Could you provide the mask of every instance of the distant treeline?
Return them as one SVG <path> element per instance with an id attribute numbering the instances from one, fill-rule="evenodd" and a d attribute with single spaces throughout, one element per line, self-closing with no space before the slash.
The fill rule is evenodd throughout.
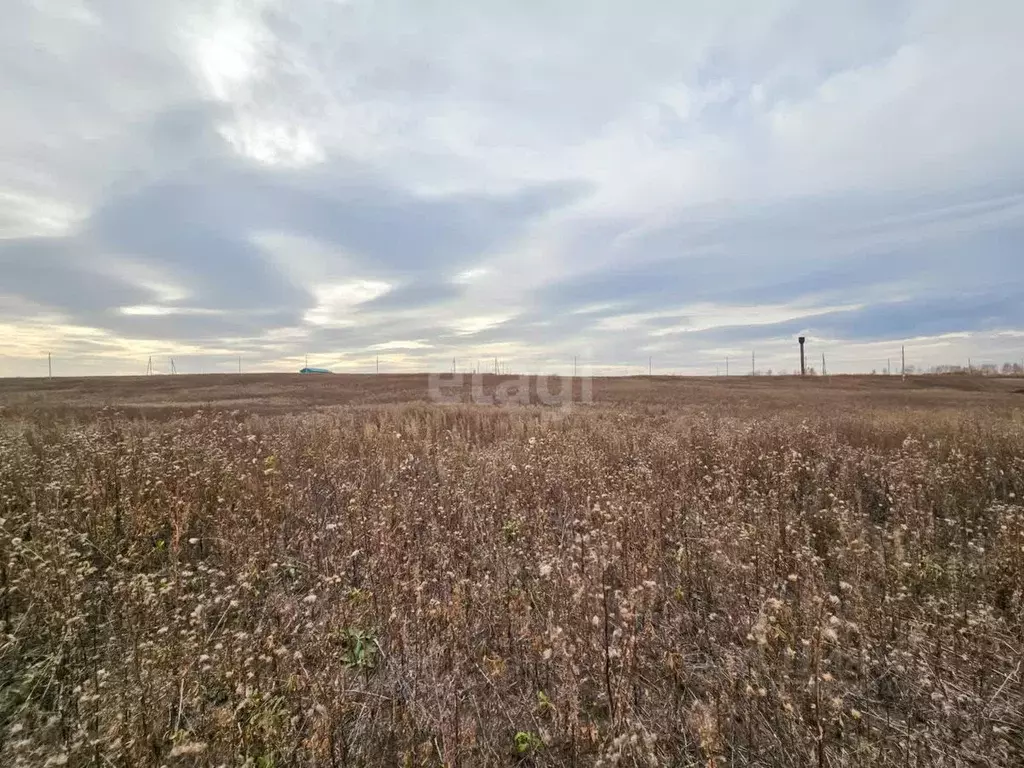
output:
<path id="1" fill-rule="evenodd" d="M 1006 362 L 1001 365 L 993 363 L 973 364 L 967 366 L 955 365 L 938 365 L 930 367 L 907 365 L 905 370 L 906 374 L 921 375 L 980 375 L 985 376 L 1008 375 L 1024 375 L 1024 364 Z M 897 364 L 890 370 L 884 367 L 870 370 L 870 375 L 899 375 L 901 371 Z M 786 375 L 791 372 L 784 370 L 778 370 L 768 369 L 764 371 L 758 370 L 755 375 Z M 818 368 L 808 365 L 806 369 L 806 375 L 814 376 L 822 373 Z M 799 369 L 792 371 L 793 376 L 799 374 Z"/>

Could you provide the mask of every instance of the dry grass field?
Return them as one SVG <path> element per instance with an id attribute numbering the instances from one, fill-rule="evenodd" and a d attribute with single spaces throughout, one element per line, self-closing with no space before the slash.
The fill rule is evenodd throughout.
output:
<path id="1" fill-rule="evenodd" d="M 572 408 L 431 404 L 426 376 L 208 376 L 0 381 L 0 766 L 618 766 L 1020 766 L 1024 754 L 1024 380 L 965 377 L 598 379 L 593 404 Z"/>
<path id="2" fill-rule="evenodd" d="M 35 379 L 0 379 L 0 415 L 14 415 L 87 418 L 102 408 L 113 407 L 125 415 L 161 420 L 189 414 L 197 410 L 238 410 L 266 415 L 309 412 L 343 406 L 375 406 L 430 402 L 428 375 L 386 375 L 215 374 L 201 375 Z M 1024 377 L 938 376 L 910 376 L 905 382 L 898 376 L 866 376 L 800 377 L 613 377 L 592 379 L 595 404 L 610 406 L 660 405 L 677 409 L 726 409 L 734 415 L 763 413 L 767 409 L 847 410 L 864 406 L 931 409 L 1024 408 Z M 486 375 L 481 378 L 486 392 L 517 377 Z M 465 377 L 466 400 L 470 394 L 470 376 Z M 576 395 L 581 394 L 580 380 L 576 380 Z"/>

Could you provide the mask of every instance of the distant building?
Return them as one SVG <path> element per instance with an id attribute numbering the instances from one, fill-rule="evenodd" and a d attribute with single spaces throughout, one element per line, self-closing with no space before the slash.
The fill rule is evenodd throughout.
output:
<path id="1" fill-rule="evenodd" d="M 322 368 L 308 367 L 303 367 L 299 372 L 303 374 L 329 374 L 332 372 L 330 370 Z"/>

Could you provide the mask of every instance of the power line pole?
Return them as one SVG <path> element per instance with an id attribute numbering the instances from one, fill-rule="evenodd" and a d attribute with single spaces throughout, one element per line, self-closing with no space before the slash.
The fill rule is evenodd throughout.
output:
<path id="1" fill-rule="evenodd" d="M 751 356 L 751 375 L 752 377 L 756 375 L 755 354 L 753 350 Z"/>
<path id="2" fill-rule="evenodd" d="M 48 378 L 52 379 L 52 357 L 50 352 L 48 352 Z"/>
<path id="3" fill-rule="evenodd" d="M 148 376 L 153 374 L 153 369 L 152 356 L 149 356 L 146 373 L 147 377 Z"/>
<path id="4" fill-rule="evenodd" d="M 886 376 L 887 375 L 891 375 L 891 359 L 887 358 Z"/>
<path id="5" fill-rule="evenodd" d="M 825 376 L 827 372 L 825 355 L 823 352 L 822 357 L 822 375 Z"/>
<path id="6" fill-rule="evenodd" d="M 379 355 L 380 354 L 376 355 L 376 368 L 375 370 L 376 374 L 379 374 Z"/>
<path id="7" fill-rule="evenodd" d="M 903 380 L 905 380 L 906 374 L 905 351 L 905 345 L 901 345 L 901 376 Z"/>
<path id="8" fill-rule="evenodd" d="M 170 370 L 171 374 L 175 374 L 177 373 L 175 363 L 173 358 L 174 357 L 170 358 Z"/>

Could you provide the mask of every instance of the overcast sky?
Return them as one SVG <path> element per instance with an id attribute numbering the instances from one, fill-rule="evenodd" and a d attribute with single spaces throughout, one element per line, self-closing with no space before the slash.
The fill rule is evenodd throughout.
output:
<path id="1" fill-rule="evenodd" d="M 1024 4 L 1018 0 L 782 0 L 740 1 L 391 0 L 6 0 L 0 42 L 0 375 L 44 375 L 50 350 L 55 374 L 142 373 L 151 354 L 158 370 L 208 371 L 253 370 L 295 370 L 304 361 L 343 370 L 412 370 L 470 367 L 498 356 L 520 371 L 567 372 L 574 355 L 598 372 L 672 372 L 749 371 L 752 350 L 759 369 L 793 369 L 796 335 L 806 334 L 813 359 L 827 352 L 832 371 L 881 369 L 906 343 L 909 364 L 1000 362 L 1024 359 Z"/>

